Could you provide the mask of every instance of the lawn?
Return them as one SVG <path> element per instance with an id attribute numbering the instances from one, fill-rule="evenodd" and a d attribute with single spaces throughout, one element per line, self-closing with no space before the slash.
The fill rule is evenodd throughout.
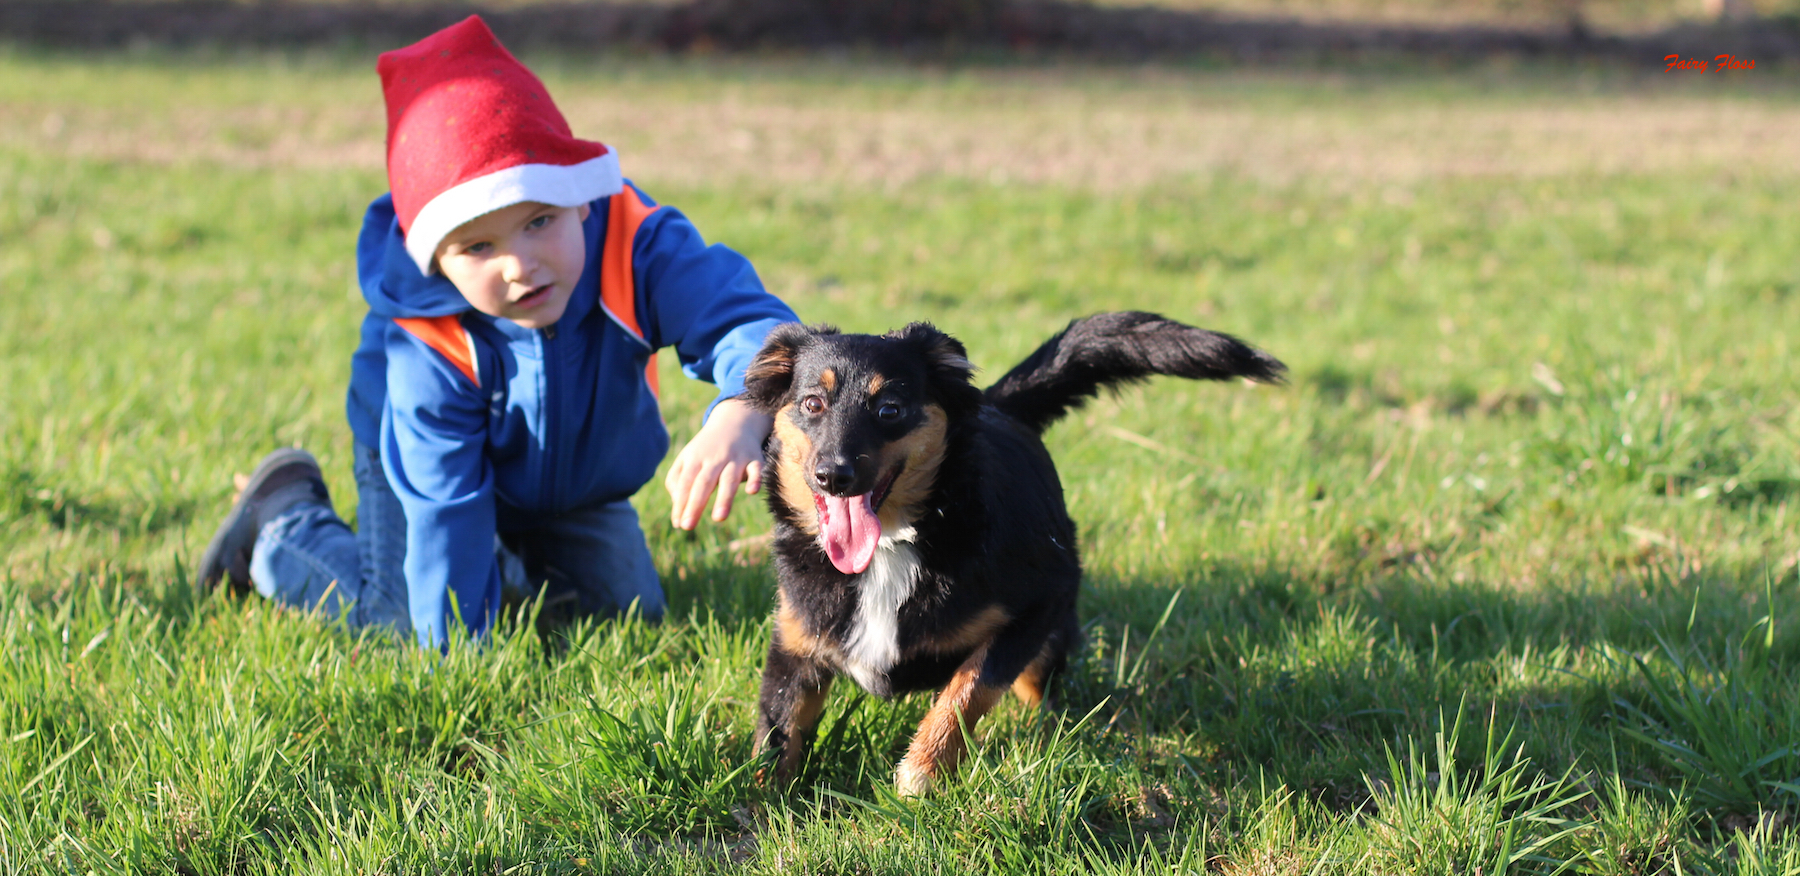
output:
<path id="1" fill-rule="evenodd" d="M 342 393 L 362 311 L 350 251 L 363 205 L 383 189 L 380 93 L 365 53 L 58 55 L 0 52 L 0 788 L 0 871 L 199 873 L 1422 873 L 1800 873 L 1800 540 L 1789 508 L 1800 501 L 1800 337 L 1800 95 L 1789 70 L 1684 77 L 1579 65 L 1498 63 L 1439 70 L 1389 63 L 1283 72 L 1209 67 L 907 66 L 877 59 L 533 57 L 579 132 L 616 144 L 629 177 L 743 253 L 804 318 L 869 332 L 924 318 L 959 336 L 991 379 L 1076 315 L 1143 308 L 1248 338 L 1290 364 L 1287 387 L 1156 383 L 1099 400 L 1048 435 L 1084 545 L 1086 638 L 1050 715 L 1002 704 L 961 775 L 928 800 L 895 800 L 890 773 L 928 699 L 874 700 L 840 684 L 801 782 L 758 785 L 749 736 L 774 584 L 758 539 L 770 523 L 756 502 L 691 536 L 670 529 L 660 487 L 636 498 L 673 607 L 661 626 L 629 619 L 540 632 L 526 618 L 442 656 L 190 585 L 189 569 L 230 499 L 232 478 L 274 447 L 299 443 L 319 455 L 343 510 L 355 508 Z M 711 395 L 664 364 L 665 418 L 681 441 Z"/>

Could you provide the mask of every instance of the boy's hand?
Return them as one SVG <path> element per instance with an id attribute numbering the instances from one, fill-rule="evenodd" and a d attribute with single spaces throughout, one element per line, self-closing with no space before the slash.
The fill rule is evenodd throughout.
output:
<path id="1" fill-rule="evenodd" d="M 691 531 L 697 525 L 703 508 L 717 487 L 718 493 L 711 517 L 716 522 L 725 520 L 731 509 L 737 485 L 744 482 L 744 493 L 753 494 L 759 492 L 762 473 L 762 445 L 772 428 L 772 418 L 755 410 L 739 399 L 728 399 L 718 404 L 700 430 L 678 455 L 666 476 L 665 485 L 673 499 L 672 524 L 678 528 Z"/>

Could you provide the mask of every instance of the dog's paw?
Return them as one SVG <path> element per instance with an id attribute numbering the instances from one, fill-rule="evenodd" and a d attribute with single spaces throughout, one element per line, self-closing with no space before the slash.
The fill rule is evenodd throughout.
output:
<path id="1" fill-rule="evenodd" d="M 935 780 L 930 772 L 908 761 L 902 763 L 896 771 L 895 780 L 896 791 L 899 796 L 905 798 L 924 796 L 932 790 Z"/>

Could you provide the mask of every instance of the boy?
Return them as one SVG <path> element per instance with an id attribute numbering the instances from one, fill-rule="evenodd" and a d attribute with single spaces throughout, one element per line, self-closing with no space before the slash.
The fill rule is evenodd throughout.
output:
<path id="1" fill-rule="evenodd" d="M 721 246 L 707 246 L 679 212 L 656 206 L 620 176 L 616 155 L 600 143 L 576 139 L 539 80 L 512 56 L 476 16 L 403 49 L 384 53 L 377 62 L 387 104 L 389 193 L 370 204 L 358 244 L 358 274 L 370 308 L 353 361 L 347 411 L 354 436 L 359 528 L 355 535 L 334 512 L 316 461 L 300 449 L 276 450 L 257 467 L 206 552 L 199 575 L 209 587 L 226 576 L 282 603 L 344 614 L 351 625 L 410 628 L 421 645 L 439 647 L 457 618 L 477 637 L 486 631 L 500 605 L 502 584 L 545 583 L 547 604 L 560 613 L 613 613 L 635 604 L 648 618 L 661 616 L 663 596 L 629 497 L 650 478 L 669 444 L 656 401 L 655 348 L 673 346 L 688 375 L 719 384 L 721 397 L 668 473 L 676 526 L 692 529 L 716 486 L 715 520 L 724 520 L 739 482 L 755 493 L 769 419 L 737 400 L 746 366 L 771 327 L 797 317 L 763 288 L 746 259 Z"/>

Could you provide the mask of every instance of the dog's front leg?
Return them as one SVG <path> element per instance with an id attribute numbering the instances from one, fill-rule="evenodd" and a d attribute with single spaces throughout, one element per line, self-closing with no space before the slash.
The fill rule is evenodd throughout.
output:
<path id="1" fill-rule="evenodd" d="M 919 796 L 929 791 L 938 777 L 953 771 L 967 750 L 963 729 L 972 734 L 977 723 L 1007 691 L 1013 680 L 1010 675 L 1002 680 L 994 677 L 989 659 L 989 646 L 983 646 L 964 661 L 948 684 L 940 693 L 918 729 L 896 774 L 896 790 L 902 796 Z"/>
<path id="2" fill-rule="evenodd" d="M 777 629 L 767 656 L 761 689 L 757 727 L 755 733 L 755 749 L 758 754 L 769 748 L 775 752 L 775 778 L 783 785 L 794 778 L 804 752 L 808 737 L 819 720 L 833 677 L 831 670 L 807 658 L 790 653 L 784 646 L 781 631 Z"/>

